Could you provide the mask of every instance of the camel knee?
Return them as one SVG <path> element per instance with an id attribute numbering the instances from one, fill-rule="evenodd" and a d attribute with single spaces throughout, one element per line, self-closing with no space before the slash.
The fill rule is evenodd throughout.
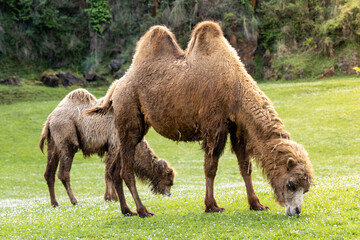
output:
<path id="1" fill-rule="evenodd" d="M 58 177 L 63 183 L 71 181 L 70 180 L 70 176 L 69 172 L 63 171 L 59 171 L 58 176 Z"/>
<path id="2" fill-rule="evenodd" d="M 213 166 L 205 167 L 205 176 L 211 178 L 215 178 L 217 171 L 217 166 L 211 165 Z"/>
<path id="3" fill-rule="evenodd" d="M 248 162 L 239 163 L 240 171 L 242 175 L 251 175 L 252 173 L 252 165 L 250 161 L 246 161 Z"/>
<path id="4" fill-rule="evenodd" d="M 129 172 L 125 171 L 122 170 L 120 173 L 120 177 L 127 183 L 131 182 L 135 180 L 135 177 L 133 172 Z"/>
<path id="5" fill-rule="evenodd" d="M 48 182 L 53 182 L 55 178 L 55 174 L 51 174 L 51 172 L 50 171 L 46 171 L 44 174 L 44 178 L 46 181 L 46 182 L 50 183 Z"/>

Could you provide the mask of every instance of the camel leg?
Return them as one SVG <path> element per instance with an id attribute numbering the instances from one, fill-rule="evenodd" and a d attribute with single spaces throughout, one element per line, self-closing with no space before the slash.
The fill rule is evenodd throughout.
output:
<path id="1" fill-rule="evenodd" d="M 55 183 L 55 176 L 59 161 L 59 158 L 56 152 L 52 143 L 51 142 L 48 144 L 48 148 L 47 165 L 46 170 L 44 174 L 44 177 L 47 183 L 49 191 L 51 203 L 51 205 L 55 207 L 58 206 L 58 203 L 55 196 L 55 191 L 54 187 Z"/>
<path id="2" fill-rule="evenodd" d="M 205 212 L 221 212 L 225 209 L 218 206 L 214 197 L 214 180 L 216 175 L 218 164 L 219 157 L 217 156 L 212 156 L 208 154 L 205 154 L 205 159 L 204 168 L 206 181 L 206 185 L 205 206 Z"/>
<path id="3" fill-rule="evenodd" d="M 78 203 L 77 199 L 75 198 L 71 188 L 70 181 L 70 172 L 73 160 L 74 154 L 76 154 L 72 151 L 66 148 L 62 148 L 60 156 L 60 168 L 58 174 L 58 178 L 60 179 L 64 186 L 66 190 L 71 202 L 73 205 L 77 205 Z"/>
<path id="4" fill-rule="evenodd" d="M 120 153 L 114 162 L 113 160 L 113 162 L 109 168 L 109 173 L 111 174 L 112 178 L 112 183 L 116 190 L 120 204 L 121 209 L 122 213 L 126 216 L 132 216 L 137 215 L 137 214 L 131 211 L 126 202 L 126 201 L 123 188 L 123 180 L 120 176 L 121 166 L 121 162 Z"/>
<path id="5" fill-rule="evenodd" d="M 112 162 L 115 159 L 110 155 L 112 154 L 107 153 L 105 160 L 106 167 L 105 174 L 105 179 L 106 187 L 104 197 L 105 201 L 117 201 L 118 199 L 118 198 L 114 184 L 112 179 L 110 170 Z"/>
<path id="6" fill-rule="evenodd" d="M 250 210 L 264 210 L 268 209 L 268 207 L 261 204 L 258 197 L 256 196 L 253 185 L 251 176 L 252 170 L 252 165 L 250 160 L 249 155 L 246 151 L 246 144 L 244 139 L 240 137 L 239 139 L 235 134 L 231 134 L 231 138 L 232 148 L 236 155 L 238 160 L 238 163 L 240 171 L 245 183 L 247 193 L 247 197 L 250 208 Z"/>
<path id="7" fill-rule="evenodd" d="M 136 144 L 131 144 L 131 141 L 120 141 L 121 149 L 121 160 L 122 158 L 121 165 L 121 177 L 125 182 L 131 193 L 135 202 L 138 215 L 143 218 L 152 216 L 153 214 L 147 211 L 146 207 L 143 205 L 141 201 L 137 191 L 134 172 L 133 165 L 134 161 L 135 151 Z"/>

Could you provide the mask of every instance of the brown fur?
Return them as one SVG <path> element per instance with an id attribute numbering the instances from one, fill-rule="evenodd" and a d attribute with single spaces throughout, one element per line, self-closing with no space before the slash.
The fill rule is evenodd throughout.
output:
<path id="1" fill-rule="evenodd" d="M 138 42 L 132 64 L 126 75 L 111 88 L 102 106 L 89 110 L 88 114 L 95 113 L 102 109 L 114 108 L 116 125 L 119 134 L 123 164 L 121 173 L 130 190 L 133 194 L 139 216 L 150 216 L 138 197 L 133 176 L 134 147 L 143 137 L 151 125 L 159 134 L 176 141 L 194 141 L 203 140 L 203 148 L 205 152 L 205 161 L 204 165 L 206 181 L 205 211 L 224 211 L 216 203 L 213 192 L 213 186 L 219 158 L 225 146 L 228 133 L 230 133 L 232 148 L 238 159 L 239 168 L 245 182 L 250 209 L 261 210 L 268 208 L 260 203 L 254 191 L 251 178 L 251 157 L 256 158 L 273 188 L 278 202 L 284 206 L 283 193 L 287 192 L 286 185 L 290 180 L 308 191 L 312 177 L 312 167 L 302 146 L 290 140 L 290 135 L 285 129 L 271 102 L 246 71 L 236 52 L 226 40 L 218 23 L 206 21 L 198 24 L 193 30 L 191 39 L 185 52 L 181 50 L 172 34 L 167 28 L 158 26 L 152 27 Z"/>
<path id="2" fill-rule="evenodd" d="M 112 167 L 119 157 L 118 150 L 119 149 L 118 138 L 115 128 L 114 121 L 114 115 L 111 110 L 106 117 L 92 116 L 85 116 L 82 114 L 85 109 L 102 103 L 102 99 L 98 100 L 86 90 L 82 89 L 78 89 L 68 94 L 54 110 L 49 116 L 44 125 L 39 146 L 42 152 L 46 140 L 48 143 L 48 155 L 47 168 L 44 176 L 48 183 L 51 200 L 51 204 L 55 206 L 58 205 L 55 196 L 54 188 L 55 172 L 60 160 L 60 168 L 58 176 L 63 183 L 73 204 L 77 203 L 76 199 L 73 195 L 70 185 L 70 171 L 74 155 L 78 149 L 81 149 L 85 157 L 95 154 L 102 156 L 106 153 L 105 161 L 106 167 L 106 171 L 105 175 L 106 185 L 105 200 L 116 200 L 117 198 L 111 175 Z M 137 176 L 142 180 L 150 184 L 154 193 L 165 193 L 170 194 L 170 189 L 174 179 L 175 172 L 165 160 L 159 159 L 155 153 L 150 147 L 144 139 L 137 145 L 134 170 Z M 127 208 L 126 204 L 123 208 Z"/>

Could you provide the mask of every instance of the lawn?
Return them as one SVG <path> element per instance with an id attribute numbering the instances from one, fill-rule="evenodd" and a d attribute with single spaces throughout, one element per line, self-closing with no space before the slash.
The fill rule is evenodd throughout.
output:
<path id="1" fill-rule="evenodd" d="M 84 159 L 80 153 L 76 155 L 71 173 L 71 181 L 74 193 L 80 204 L 76 206 L 72 206 L 60 181 L 56 180 L 56 192 L 60 207 L 56 208 L 51 207 L 46 183 L 43 177 L 47 157 L 41 153 L 38 146 L 42 125 L 50 113 L 69 89 L 53 89 L 48 99 L 45 93 L 48 88 L 24 86 L 25 90 L 20 90 L 9 87 L 0 87 L 0 98 L 4 104 L 0 105 L 0 238 L 7 239 L 110 239 L 246 239 L 360 239 L 360 231 L 360 77 L 337 77 L 329 80 L 298 82 L 268 82 L 259 84 L 260 88 L 269 96 L 287 129 L 292 134 L 292 139 L 304 145 L 309 154 L 315 173 L 314 185 L 304 197 L 303 211 L 300 218 L 286 216 L 284 209 L 275 202 L 271 188 L 261 173 L 261 169 L 254 167 L 253 179 L 255 190 L 262 203 L 270 207 L 270 211 L 258 212 L 248 210 L 245 187 L 237 166 L 237 162 L 228 145 L 224 154 L 221 158 L 215 183 L 215 196 L 220 206 L 226 208 L 223 213 L 204 213 L 205 183 L 203 169 L 203 154 L 198 143 L 175 143 L 160 136 L 152 129 L 146 138 L 159 157 L 164 158 L 176 169 L 177 174 L 170 198 L 154 195 L 150 191 L 148 187 L 138 182 L 138 188 L 141 199 L 154 216 L 150 218 L 126 217 L 122 215 L 117 202 L 104 202 L 103 195 L 105 187 L 104 178 L 104 165 L 99 157 Z M 13 91 L 23 91 L 30 92 L 29 96 L 19 100 L 13 99 L 7 100 Z M 99 97 L 105 94 L 106 88 L 89 90 Z M 135 210 L 134 203 L 127 188 L 126 195 L 130 207 Z M 31 92 L 35 92 L 35 97 L 31 98 Z"/>

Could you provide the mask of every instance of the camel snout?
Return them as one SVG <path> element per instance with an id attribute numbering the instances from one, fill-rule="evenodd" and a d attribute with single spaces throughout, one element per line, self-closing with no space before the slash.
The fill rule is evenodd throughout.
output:
<path id="1" fill-rule="evenodd" d="M 285 206 L 285 212 L 287 216 L 295 216 L 300 217 L 301 209 L 302 211 L 302 206 L 300 205 L 298 206 Z"/>
<path id="2" fill-rule="evenodd" d="M 163 196 L 168 197 L 172 196 L 170 195 L 172 194 L 168 192 L 164 192 L 163 195 Z"/>

